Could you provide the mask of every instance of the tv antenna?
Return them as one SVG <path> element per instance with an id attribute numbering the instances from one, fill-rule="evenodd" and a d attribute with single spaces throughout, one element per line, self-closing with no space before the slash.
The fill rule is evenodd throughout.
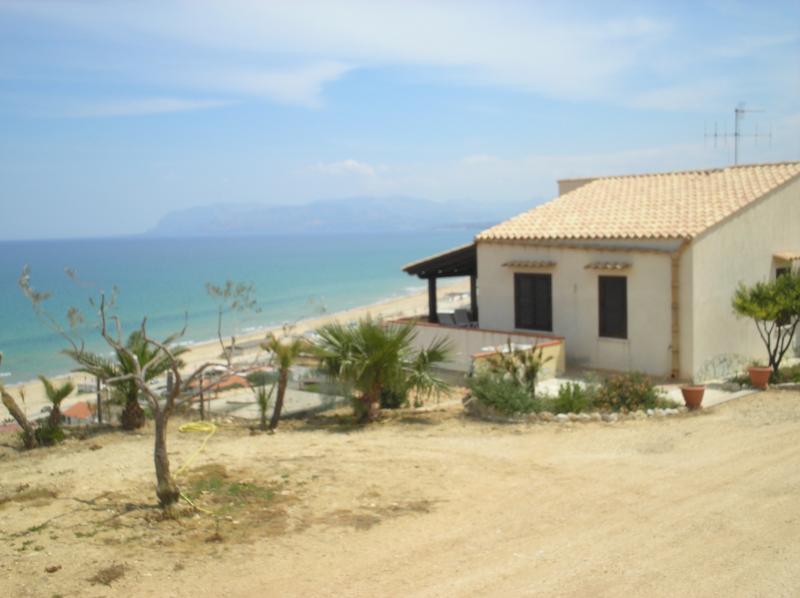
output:
<path id="1" fill-rule="evenodd" d="M 704 135 L 705 139 L 713 138 L 715 149 L 717 146 L 718 140 L 722 140 L 727 147 L 727 140 L 732 138 L 734 146 L 734 164 L 738 166 L 739 158 L 739 143 L 742 138 L 752 138 L 757 145 L 759 139 L 768 139 L 771 146 L 772 136 L 771 125 L 768 133 L 764 134 L 758 132 L 758 124 L 755 125 L 754 133 L 747 134 L 741 133 L 741 122 L 747 113 L 761 113 L 765 110 L 757 109 L 746 109 L 745 103 L 741 102 L 734 108 L 734 131 L 732 134 L 727 132 L 727 127 L 721 133 L 715 120 L 713 133 L 710 133 L 706 127 Z"/>

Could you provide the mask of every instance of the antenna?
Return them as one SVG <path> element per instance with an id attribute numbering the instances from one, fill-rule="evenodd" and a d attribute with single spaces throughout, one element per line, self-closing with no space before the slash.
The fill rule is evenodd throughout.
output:
<path id="1" fill-rule="evenodd" d="M 717 148 L 717 140 L 722 140 L 727 148 L 727 142 L 729 138 L 733 138 L 734 148 L 734 163 L 736 166 L 739 162 L 739 143 L 741 138 L 750 138 L 754 139 L 756 146 L 759 138 L 765 138 L 769 140 L 770 146 L 772 139 L 772 131 L 770 126 L 769 133 L 765 134 L 758 132 L 758 125 L 756 124 L 754 133 L 750 134 L 745 134 L 741 132 L 741 122 L 747 113 L 760 113 L 765 111 L 761 109 L 746 109 L 745 103 L 741 102 L 734 108 L 734 130 L 733 134 L 727 133 L 727 128 L 724 133 L 719 133 L 717 124 L 715 120 L 713 133 L 708 133 L 707 128 L 704 134 L 705 139 L 713 138 L 714 142 L 714 148 Z"/>

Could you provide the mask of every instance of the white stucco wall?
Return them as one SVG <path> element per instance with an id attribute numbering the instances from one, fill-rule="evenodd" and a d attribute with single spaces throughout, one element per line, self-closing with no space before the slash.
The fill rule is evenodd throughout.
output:
<path id="1" fill-rule="evenodd" d="M 565 337 L 567 364 L 610 370 L 639 370 L 658 376 L 668 376 L 671 369 L 671 265 L 669 254 L 603 251 L 488 243 L 478 243 L 478 285 L 479 323 L 481 327 L 514 331 L 513 276 L 515 272 L 549 272 L 552 276 L 553 302 L 553 334 Z M 624 272 L 628 279 L 628 340 L 600 338 L 598 334 L 598 279 L 599 275 L 615 273 L 584 269 L 587 264 L 596 261 L 630 262 L 633 266 Z M 557 264 L 553 269 L 541 270 L 503 267 L 502 263 L 517 260 L 552 260 Z M 662 242 L 649 247 L 677 247 L 677 243 Z M 691 267 L 681 273 L 688 278 Z M 647 242 L 638 242 L 639 247 L 648 247 Z M 691 314 L 686 314 L 687 321 L 691 321 Z"/>
<path id="2" fill-rule="evenodd" d="M 765 350 L 752 321 L 735 317 L 731 308 L 731 298 L 739 282 L 749 284 L 774 277 L 775 264 L 772 254 L 783 251 L 800 252 L 800 180 L 796 179 L 701 235 L 692 243 L 693 337 L 692 371 L 696 380 L 711 379 L 725 374 L 728 366 L 735 367 L 737 361 L 767 358 Z"/>

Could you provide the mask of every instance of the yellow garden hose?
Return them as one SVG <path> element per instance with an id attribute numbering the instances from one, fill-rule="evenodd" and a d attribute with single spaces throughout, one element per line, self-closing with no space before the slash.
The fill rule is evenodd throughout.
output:
<path id="1" fill-rule="evenodd" d="M 211 437 L 215 434 L 217 427 L 214 423 L 208 422 L 191 422 L 182 425 L 178 428 L 179 432 L 184 433 L 193 432 L 206 433 L 206 437 L 198 448 L 181 466 L 176 473 L 176 477 L 182 474 L 194 460 L 204 449 Z M 211 515 L 216 515 L 212 512 L 196 505 L 181 491 L 180 496 L 195 509 L 199 510 Z"/>

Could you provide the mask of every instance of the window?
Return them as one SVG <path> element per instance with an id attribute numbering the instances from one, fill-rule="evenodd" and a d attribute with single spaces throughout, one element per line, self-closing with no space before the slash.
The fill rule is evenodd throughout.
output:
<path id="1" fill-rule="evenodd" d="M 599 337 L 627 339 L 627 278 L 618 276 L 599 276 Z"/>
<path id="2" fill-rule="evenodd" d="M 790 273 L 790 268 L 788 267 L 778 267 L 777 269 L 776 267 L 775 275 L 776 279 L 781 277 L 782 276 L 791 274 Z"/>
<path id="3" fill-rule="evenodd" d="M 546 331 L 552 331 L 552 282 L 550 274 L 529 274 L 515 273 L 514 278 L 515 322 L 516 328 Z"/>

